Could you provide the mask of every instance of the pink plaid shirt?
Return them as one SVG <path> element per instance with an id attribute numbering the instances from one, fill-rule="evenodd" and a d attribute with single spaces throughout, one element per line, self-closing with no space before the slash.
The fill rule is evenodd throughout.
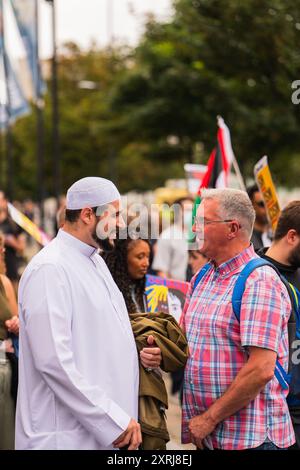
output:
<path id="1" fill-rule="evenodd" d="M 251 246 L 240 254 L 216 268 L 212 265 L 200 282 L 191 296 L 196 275 L 192 280 L 182 317 L 182 325 L 186 332 L 190 351 L 190 355 L 185 372 L 183 404 L 182 443 L 191 443 L 188 427 L 189 419 L 207 410 L 217 399 L 223 395 L 248 359 L 247 346 L 256 346 L 277 352 L 280 362 L 287 371 L 288 364 L 288 334 L 287 325 L 291 309 L 291 303 L 287 290 L 273 269 L 266 266 L 258 268 L 249 276 L 242 299 L 240 325 L 234 314 L 231 302 L 233 289 L 238 275 L 249 260 L 257 256 Z M 220 449 L 237 450 L 256 447 L 263 443 L 267 438 L 280 448 L 288 447 L 294 443 L 294 432 L 285 398 L 287 394 L 274 377 L 249 405 L 217 425 L 211 436 L 213 446 Z"/>

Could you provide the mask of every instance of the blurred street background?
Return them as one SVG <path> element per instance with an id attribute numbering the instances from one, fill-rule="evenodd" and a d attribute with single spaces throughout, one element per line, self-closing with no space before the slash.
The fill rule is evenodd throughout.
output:
<path id="1" fill-rule="evenodd" d="M 170 218 L 170 210 L 163 204 L 172 205 L 175 200 L 188 198 L 191 207 L 209 167 L 208 163 L 215 149 L 221 122 L 226 122 L 234 153 L 233 167 L 227 169 L 230 186 L 243 188 L 255 182 L 254 165 L 266 154 L 281 208 L 291 200 L 300 199 L 300 0 L 90 0 L 0 0 L 0 228 L 6 237 L 3 243 L 13 251 L 14 261 L 6 259 L 8 276 L 16 287 L 21 274 L 32 257 L 54 237 L 63 223 L 66 190 L 77 180 L 86 176 L 100 176 L 112 180 L 120 190 L 128 212 L 134 215 L 133 204 L 139 203 L 151 209 L 150 216 L 158 215 L 157 224 L 159 235 L 164 218 Z M 177 395 L 169 395 L 168 423 L 171 439 L 168 449 L 194 448 L 180 444 L 180 427 L 181 413 Z M 264 230 L 271 229 L 265 214 Z"/>

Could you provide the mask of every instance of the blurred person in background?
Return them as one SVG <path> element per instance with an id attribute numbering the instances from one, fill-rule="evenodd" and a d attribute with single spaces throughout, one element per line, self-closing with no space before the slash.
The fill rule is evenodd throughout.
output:
<path id="1" fill-rule="evenodd" d="M 21 228 L 16 225 L 9 215 L 8 210 L 8 202 L 4 192 L 0 190 L 0 231 L 4 234 L 5 254 L 5 261 L 7 272 L 7 276 L 12 282 L 16 291 L 17 291 L 18 282 L 20 277 L 18 272 L 19 266 L 26 244 L 25 234 Z"/>
<path id="2" fill-rule="evenodd" d="M 60 228 L 62 228 L 63 225 L 65 220 L 66 200 L 66 196 L 64 195 L 60 195 L 58 202 L 58 204 L 54 226 L 55 233 L 57 233 Z"/>
<path id="3" fill-rule="evenodd" d="M 208 262 L 208 260 L 205 255 L 204 255 L 198 250 L 193 249 L 188 251 L 188 265 L 186 279 L 189 282 L 192 278 L 200 269 L 204 264 Z"/>
<path id="4" fill-rule="evenodd" d="M 152 269 L 156 271 L 158 276 L 178 280 L 185 281 L 188 262 L 188 233 L 192 219 L 193 199 L 189 197 L 185 197 L 175 201 L 173 205 L 174 209 L 174 223 L 162 232 L 157 242 L 154 259 L 152 265 Z"/>
<path id="5" fill-rule="evenodd" d="M 65 206 L 61 206 L 58 211 L 56 215 L 56 223 L 57 231 L 61 228 L 62 228 L 65 222 L 65 216 L 66 208 Z"/>
<path id="6" fill-rule="evenodd" d="M 260 249 L 266 246 L 270 246 L 271 242 L 269 221 L 268 220 L 267 213 L 262 195 L 257 185 L 255 184 L 247 188 L 247 192 L 252 204 L 256 215 L 251 241 L 254 247 L 254 251 Z"/>
<path id="7" fill-rule="evenodd" d="M 23 212 L 30 220 L 34 222 L 35 221 L 36 213 L 36 207 L 34 203 L 31 199 L 25 199 L 23 203 Z"/>
<path id="8" fill-rule="evenodd" d="M 5 250 L 4 243 L 4 236 L 0 232 L 0 391 L 0 450 L 9 450 L 14 449 L 15 411 L 15 403 L 17 384 L 17 363 L 15 356 L 12 342 L 9 337 L 11 333 L 18 334 L 19 326 L 17 307 L 17 303 L 14 289 L 11 282 L 5 274 L 6 269 L 4 255 Z"/>

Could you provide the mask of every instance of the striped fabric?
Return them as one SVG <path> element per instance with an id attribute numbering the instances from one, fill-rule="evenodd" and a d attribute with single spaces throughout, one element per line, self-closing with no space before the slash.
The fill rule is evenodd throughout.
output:
<path id="1" fill-rule="evenodd" d="M 273 269 L 266 266 L 257 269 L 248 277 L 241 307 L 241 320 L 239 325 L 233 312 L 231 302 L 233 288 L 238 274 L 249 260 L 257 256 L 251 246 L 234 258 L 223 264 L 216 269 L 212 266 L 200 282 L 191 297 L 195 276 L 192 282 L 182 316 L 182 325 L 186 332 L 190 350 L 190 357 L 186 366 L 183 402 L 182 443 L 191 443 L 188 427 L 189 419 L 207 410 L 228 388 L 247 360 L 247 346 L 254 346 L 276 351 L 281 364 L 287 369 L 288 365 L 288 337 L 287 324 L 291 309 L 290 299 L 286 289 Z M 285 398 L 288 392 L 284 392 L 274 377 L 250 404 L 218 425 L 211 436 L 214 448 L 236 450 L 257 447 L 268 438 L 280 448 L 288 447 L 294 443 L 294 433 Z"/>

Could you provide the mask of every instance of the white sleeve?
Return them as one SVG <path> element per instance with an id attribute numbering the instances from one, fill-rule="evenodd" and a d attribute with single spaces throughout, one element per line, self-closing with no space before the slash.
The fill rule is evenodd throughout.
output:
<path id="1" fill-rule="evenodd" d="M 90 384 L 77 369 L 74 361 L 72 343 L 72 304 L 70 291 L 67 278 L 62 268 L 50 264 L 39 267 L 32 273 L 22 287 L 21 306 L 27 336 L 36 368 L 42 375 L 44 380 L 56 396 L 94 437 L 98 442 L 106 447 L 112 443 L 128 426 L 131 417 L 126 413 L 106 394 L 105 390 Z"/>

